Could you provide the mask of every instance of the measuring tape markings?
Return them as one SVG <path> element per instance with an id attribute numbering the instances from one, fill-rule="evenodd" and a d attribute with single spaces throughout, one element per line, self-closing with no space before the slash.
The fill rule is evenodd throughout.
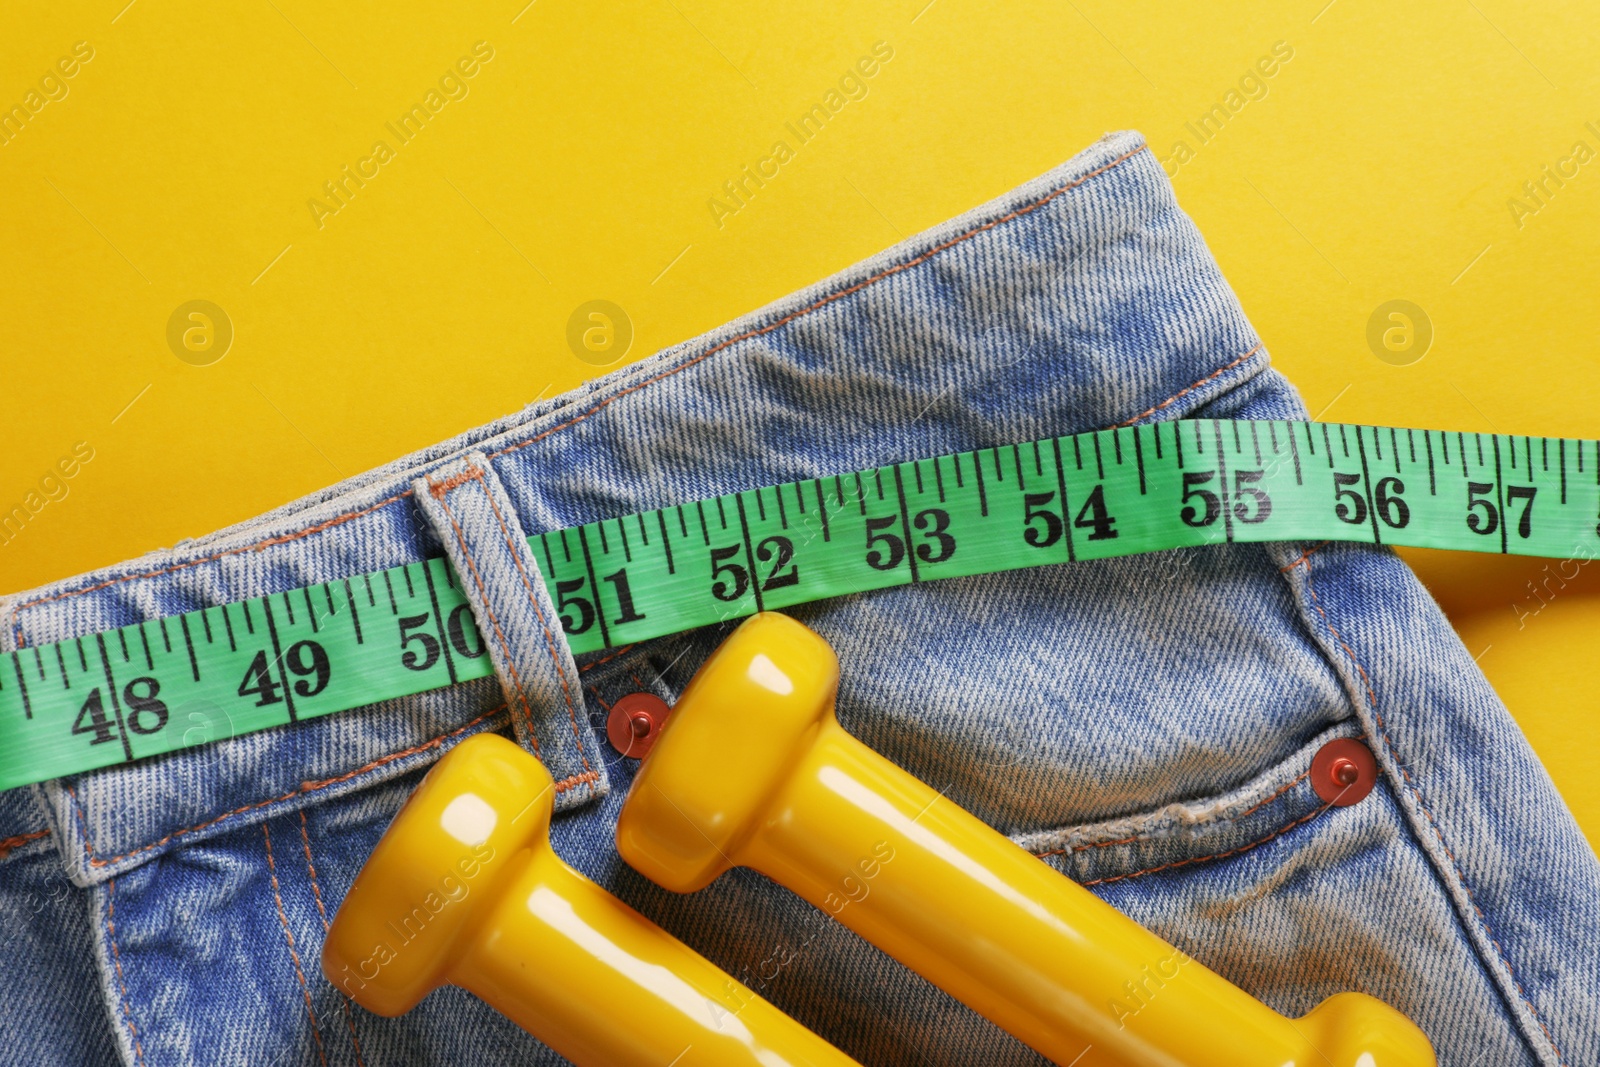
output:
<path id="1" fill-rule="evenodd" d="M 529 537 L 574 654 L 636 642 L 774 608 L 903 584 L 1205 544 L 1329 539 L 1558 557 L 1595 555 L 1600 539 L 1600 442 L 1297 422 L 1182 420 L 1000 446 L 748 490 Z M 0 790 L 490 676 L 493 664 L 449 563 L 437 558 L 0 655 Z"/>

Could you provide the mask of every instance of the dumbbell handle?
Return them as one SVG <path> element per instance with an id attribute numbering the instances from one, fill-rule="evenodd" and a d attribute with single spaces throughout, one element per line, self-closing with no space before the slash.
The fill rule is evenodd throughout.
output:
<path id="1" fill-rule="evenodd" d="M 617 840 L 623 859 L 667 888 L 692 892 L 731 866 L 748 866 L 781 883 L 1060 1065 L 1093 1067 L 1435 1067 L 1429 1040 L 1404 1016 L 1372 997 L 1351 993 L 1333 996 L 1303 1018 L 1288 1020 L 1171 946 L 852 737 L 840 726 L 833 709 L 839 676 L 837 659 L 822 637 L 781 614 L 761 613 L 742 624 L 703 665 L 683 692 L 619 816 Z"/>
<path id="2" fill-rule="evenodd" d="M 736 1064 L 791 1065 L 795 1067 L 855 1067 L 855 1063 L 643 916 L 575 872 L 547 848 L 513 859 L 525 864 L 474 935 L 470 946 L 448 974 L 448 981 L 469 990 L 576 1064 L 651 1067 Z"/>
<path id="3" fill-rule="evenodd" d="M 766 817 L 732 859 L 775 879 L 1059 1064 L 1212 1067 L 1282 1067 L 1286 1064 L 1432 1065 L 1432 1052 L 1411 1023 L 1376 1000 L 1351 994 L 1335 997 L 1301 1021 L 1283 1017 L 1062 876 L 949 800 L 852 738 L 829 715 L 809 750 L 771 801 Z M 1353 1038 L 1373 1059 L 1348 1058 Z"/>
<path id="4" fill-rule="evenodd" d="M 405 1013 L 441 984 L 454 984 L 475 994 L 580 1067 L 858 1067 L 850 1059 L 648 919 L 566 864 L 552 849 L 548 836 L 554 789 L 550 775 L 534 756 L 502 736 L 482 734 L 464 741 L 432 768 L 390 825 L 340 906 L 323 947 L 322 964 L 328 980 L 363 1007 L 388 1017 Z"/>

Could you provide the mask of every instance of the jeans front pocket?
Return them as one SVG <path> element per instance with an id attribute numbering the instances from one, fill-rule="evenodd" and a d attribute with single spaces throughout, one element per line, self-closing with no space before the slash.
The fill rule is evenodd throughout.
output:
<path id="1" fill-rule="evenodd" d="M 1368 993 L 1407 1014 L 1433 1041 L 1442 1066 L 1538 1064 L 1459 923 L 1454 907 L 1401 813 L 1392 784 L 1383 777 L 1367 797 L 1348 807 L 1325 802 L 1310 781 L 1314 755 L 1333 740 L 1358 736 L 1359 726 L 1347 721 L 1332 726 L 1281 762 L 1235 790 L 1202 799 L 1166 804 L 1132 816 L 1015 836 L 1017 842 L 1198 961 L 1292 1019 L 1304 1015 L 1329 996 L 1347 990 Z M 1132 967 L 1121 995 L 1107 1006 L 1126 1028 L 1137 1028 L 1143 1008 L 1160 996 L 1183 996 L 1181 968 Z"/>

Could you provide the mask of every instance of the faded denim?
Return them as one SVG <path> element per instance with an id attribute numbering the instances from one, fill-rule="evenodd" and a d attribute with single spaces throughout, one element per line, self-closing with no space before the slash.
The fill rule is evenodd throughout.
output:
<path id="1" fill-rule="evenodd" d="M 542 635 L 549 599 L 526 586 L 515 537 L 758 485 L 1057 434 L 1178 417 L 1305 418 L 1141 138 L 1123 132 L 1007 195 L 733 323 L 490 425 L 203 539 L 0 601 L 0 646 L 33 645 L 436 555 L 494 557 L 472 607 L 508 627 L 493 678 L 0 795 L 0 981 L 5 1061 L 32 1064 L 548 1064 L 561 1060 L 469 995 L 447 988 L 395 1021 L 354 1008 L 316 965 L 326 925 L 374 842 L 427 765 L 466 735 L 500 729 L 541 754 L 563 781 L 554 844 L 567 859 L 867 1065 L 1036 1065 L 1037 1056 L 758 874 L 735 870 L 701 893 L 678 898 L 647 883 L 618 861 L 610 838 L 633 768 L 602 741 L 605 708 L 641 688 L 671 700 L 726 630 L 715 627 L 579 658 Z M 840 719 L 851 732 L 1278 1010 L 1298 1015 L 1338 989 L 1366 990 L 1407 1012 L 1431 1035 L 1447 1067 L 1600 1064 L 1600 867 L 1538 761 L 1427 593 L 1391 553 L 1367 545 L 1223 545 L 899 587 L 795 608 L 841 652 Z M 1313 752 L 1328 738 L 1367 737 L 1384 773 L 1377 789 L 1356 807 L 1325 809 L 1305 778 Z"/>

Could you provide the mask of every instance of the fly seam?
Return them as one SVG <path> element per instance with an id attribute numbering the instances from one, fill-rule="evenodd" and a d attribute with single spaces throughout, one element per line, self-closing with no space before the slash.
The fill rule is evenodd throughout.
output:
<path id="1" fill-rule="evenodd" d="M 295 973 L 301 987 L 320 1061 L 326 1067 L 327 1060 L 320 1033 L 320 1028 L 310 995 L 308 985 L 293 935 L 289 925 L 281 894 L 274 861 L 268 824 L 263 823 L 262 828 L 271 885 L 280 922 L 292 960 Z"/>

